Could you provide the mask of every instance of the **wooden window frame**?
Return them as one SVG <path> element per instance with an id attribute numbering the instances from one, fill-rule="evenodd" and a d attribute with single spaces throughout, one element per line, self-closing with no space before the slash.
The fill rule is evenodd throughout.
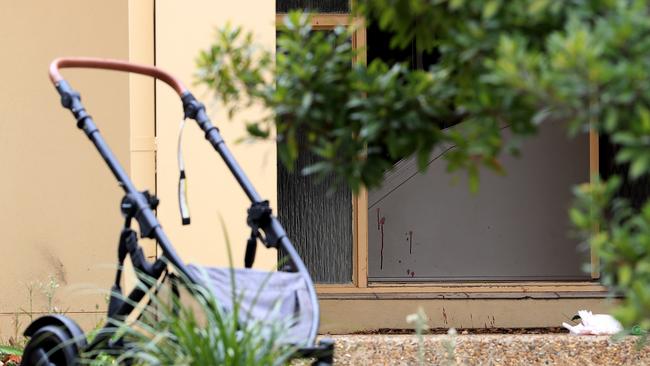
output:
<path id="1" fill-rule="evenodd" d="M 352 199 L 353 241 L 353 265 L 351 282 L 338 284 L 316 284 L 317 293 L 322 296 L 355 295 L 366 296 L 370 294 L 382 294 L 394 296 L 398 298 L 415 294 L 444 295 L 455 295 L 462 294 L 468 298 L 493 294 L 497 297 L 526 293 L 553 294 L 559 297 L 571 297 L 575 294 L 592 294 L 596 296 L 603 296 L 608 293 L 608 289 L 598 282 L 600 275 L 599 259 L 593 248 L 590 255 L 592 280 L 576 281 L 479 281 L 427 282 L 416 283 L 412 282 L 372 282 L 368 280 L 368 191 L 363 187 Z M 338 26 L 348 26 L 353 22 L 359 23 L 352 37 L 352 46 L 360 51 L 353 62 L 367 63 L 367 35 L 363 19 L 353 18 L 348 14 L 315 13 L 311 19 L 313 30 L 331 30 Z M 591 180 L 599 173 L 599 145 L 598 134 L 592 130 L 589 135 L 589 163 Z M 276 18 L 276 27 L 282 27 L 285 13 L 277 13 Z"/>

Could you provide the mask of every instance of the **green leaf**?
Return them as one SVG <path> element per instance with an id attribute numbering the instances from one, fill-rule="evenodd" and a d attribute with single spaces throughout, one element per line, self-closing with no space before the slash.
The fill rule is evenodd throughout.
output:
<path id="1" fill-rule="evenodd" d="M 625 266 L 621 266 L 618 270 L 618 279 L 619 283 L 623 286 L 628 286 L 630 283 L 632 276 L 632 269 L 627 265 L 623 265 Z"/>
<path id="2" fill-rule="evenodd" d="M 269 131 L 262 130 L 257 123 L 249 123 L 247 124 L 246 125 L 246 129 L 249 134 L 255 137 L 264 138 L 268 138 L 269 136 Z"/>
<path id="3" fill-rule="evenodd" d="M 626 163 L 630 161 L 635 157 L 636 153 L 636 149 L 632 148 L 622 147 L 618 152 L 615 157 L 615 161 L 620 164 L 622 163 Z"/>
<path id="4" fill-rule="evenodd" d="M 464 6 L 465 2 L 465 0 L 450 0 L 449 4 L 449 8 L 450 10 L 454 10 L 459 9 Z"/>
<path id="5" fill-rule="evenodd" d="M 278 157 L 282 163 L 289 172 L 292 172 L 294 169 L 294 161 L 296 161 L 292 159 L 287 146 L 286 144 L 278 144 L 278 150 L 277 148 Z"/>
<path id="6" fill-rule="evenodd" d="M 589 221 L 587 216 L 583 214 L 580 210 L 574 207 L 569 210 L 569 215 L 571 220 L 574 225 L 580 228 L 585 228 L 589 226 Z"/>
<path id="7" fill-rule="evenodd" d="M 0 345 L 0 355 L 4 354 L 9 355 L 16 355 L 21 356 L 23 353 L 22 349 L 17 348 L 15 347 L 4 345 Z"/>
<path id="8" fill-rule="evenodd" d="M 331 172 L 332 164 L 326 161 L 322 161 L 307 166 L 303 168 L 301 173 L 306 176 L 309 175 L 321 173 L 327 173 Z"/>
<path id="9" fill-rule="evenodd" d="M 421 149 L 417 151 L 417 162 L 418 170 L 420 171 L 424 171 L 428 165 L 430 156 L 430 151 L 426 149 Z"/>
<path id="10" fill-rule="evenodd" d="M 615 109 L 611 109 L 607 111 L 603 127 L 606 132 L 610 132 L 614 131 L 618 123 L 618 111 Z"/>
<path id="11" fill-rule="evenodd" d="M 303 113 L 307 113 L 312 104 L 313 100 L 313 93 L 311 92 L 306 92 L 303 96 L 301 104 L 301 108 Z"/>
<path id="12" fill-rule="evenodd" d="M 477 168 L 474 164 L 468 168 L 468 180 L 470 192 L 474 193 L 478 193 L 479 189 L 480 181 L 479 173 Z"/>
<path id="13" fill-rule="evenodd" d="M 532 0 L 529 5 L 528 8 L 528 12 L 532 15 L 536 15 L 541 12 L 545 10 L 548 7 L 550 0 Z"/>
<path id="14" fill-rule="evenodd" d="M 640 120 L 640 129 L 643 133 L 648 134 L 650 133 L 650 111 L 646 108 L 643 106 L 639 106 L 638 109 L 638 113 Z"/>
<path id="15" fill-rule="evenodd" d="M 644 154 L 645 155 L 638 156 L 631 162 L 629 174 L 632 179 L 636 179 L 647 173 L 650 166 L 650 155 Z"/>
<path id="16" fill-rule="evenodd" d="M 278 131 L 278 159 L 291 169 L 301 154 L 316 154 L 321 162 L 307 167 L 303 172 L 318 177 L 329 173 L 356 190 L 362 185 L 371 188 L 382 184 L 385 171 L 397 160 L 415 156 L 421 169 L 429 157 L 425 152 L 442 147 L 441 142 L 456 145 L 445 154 L 448 171 L 466 170 L 469 190 L 476 192 L 479 187 L 479 171 L 484 167 L 501 170 L 494 157 L 501 153 L 515 154 L 515 143 L 523 137 L 534 138 L 537 126 L 549 121 L 581 133 L 592 127 L 619 147 L 615 164 L 629 164 L 628 181 L 650 172 L 650 99 L 648 91 L 650 42 L 645 41 L 650 33 L 650 8 L 645 1 L 594 0 L 590 1 L 529 0 L 521 1 L 485 0 L 385 0 L 361 2 L 360 14 L 388 34 L 387 42 L 409 51 L 414 43 L 417 51 L 433 49 L 431 70 L 414 71 L 412 65 L 375 58 L 368 67 L 354 63 L 350 29 L 331 32 L 314 32 L 307 14 L 291 11 L 277 37 L 277 49 L 259 47 L 251 35 L 229 25 L 221 30 L 199 57 L 197 79 L 211 90 L 230 115 L 258 105 L 266 112 L 245 114 L 259 117 L 246 127 L 249 135 L 259 138 Z M 575 189 L 576 201 L 569 214 L 582 241 L 593 244 L 601 258 L 604 283 L 614 286 L 631 281 L 621 300 L 625 324 L 650 324 L 648 278 L 650 242 L 650 209 L 639 211 L 646 199 L 626 203 L 617 192 L 623 181 L 614 176 L 605 181 L 582 185 Z M 499 128 L 508 125 L 513 136 L 504 142 Z M 307 137 L 305 146 L 298 148 L 297 131 Z M 439 121 L 459 123 L 453 128 Z"/>
<path id="17" fill-rule="evenodd" d="M 483 8 L 483 13 L 482 15 L 484 19 L 488 19 L 493 17 L 497 12 L 498 11 L 501 4 L 501 0 L 488 0 L 485 4 Z"/>

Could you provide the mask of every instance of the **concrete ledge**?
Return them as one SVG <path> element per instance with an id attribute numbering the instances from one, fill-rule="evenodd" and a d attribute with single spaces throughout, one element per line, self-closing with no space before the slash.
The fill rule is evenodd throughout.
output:
<path id="1" fill-rule="evenodd" d="M 421 307 L 427 315 L 429 328 L 535 328 L 558 327 L 563 322 L 571 319 L 580 309 L 589 309 L 596 313 L 606 313 L 610 311 L 613 304 L 612 300 L 601 298 L 477 298 L 407 298 L 395 299 L 367 298 L 346 299 L 340 298 L 330 299 L 321 297 L 321 332 L 329 334 L 346 334 L 384 329 L 409 329 L 413 327 L 406 323 L 406 316 L 415 312 Z"/>
<path id="2" fill-rule="evenodd" d="M 351 293 L 327 293 L 319 294 L 319 299 L 324 300 L 359 300 L 378 299 L 391 300 L 414 299 L 551 299 L 570 298 L 597 299 L 614 298 L 610 293 L 599 291 L 586 291 L 582 292 L 568 291 L 546 291 L 544 292 L 406 292 L 373 292 Z"/>
<path id="3" fill-rule="evenodd" d="M 573 336 L 566 334 L 551 334 L 547 335 L 459 335 L 455 337 L 444 335 L 427 335 L 423 336 L 425 365 L 645 365 L 650 364 L 650 347 L 636 348 L 637 337 L 629 337 L 619 342 L 615 342 L 604 336 Z M 335 365 L 418 365 L 418 338 L 414 335 L 342 335 L 333 337 L 336 343 Z"/>

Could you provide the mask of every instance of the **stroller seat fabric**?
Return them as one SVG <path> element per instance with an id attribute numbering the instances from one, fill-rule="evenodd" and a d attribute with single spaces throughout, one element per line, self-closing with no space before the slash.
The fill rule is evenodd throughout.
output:
<path id="1" fill-rule="evenodd" d="M 289 332 L 283 341 L 293 344 L 299 344 L 307 340 L 312 322 L 312 306 L 305 281 L 299 273 L 279 272 L 269 272 L 244 268 L 224 268 L 199 266 L 190 264 L 188 268 L 191 273 L 211 289 L 225 311 L 232 312 L 233 308 L 233 293 L 231 281 L 231 273 L 234 273 L 235 295 L 240 304 L 239 321 L 243 323 L 252 320 L 264 322 L 283 321 L 288 322 Z"/>

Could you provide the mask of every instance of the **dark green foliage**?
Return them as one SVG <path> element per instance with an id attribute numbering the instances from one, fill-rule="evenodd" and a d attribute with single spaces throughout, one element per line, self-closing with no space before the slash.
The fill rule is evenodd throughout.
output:
<path id="1" fill-rule="evenodd" d="M 575 188 L 577 202 L 570 212 L 571 219 L 601 258 L 602 282 L 626 295 L 624 302 L 615 312 L 616 317 L 628 327 L 634 326 L 638 329 L 645 330 L 650 329 L 650 254 L 650 203 L 646 202 L 640 210 L 633 209 L 627 200 L 615 197 L 621 182 L 620 177 L 614 177 L 605 182 L 585 184 Z"/>
<path id="2" fill-rule="evenodd" d="M 275 126 L 279 157 L 289 167 L 293 166 L 299 151 L 297 132 L 306 133 L 310 151 L 320 158 L 318 162 L 305 168 L 303 173 L 325 176 L 332 173 L 341 178 L 355 191 L 362 185 L 373 187 L 380 183 L 384 172 L 392 166 L 392 162 L 417 153 L 423 167 L 432 148 L 443 140 L 456 143 L 458 147 L 449 155 L 451 168 L 468 167 L 474 172 L 481 160 L 495 165 L 493 157 L 500 147 L 498 122 L 494 118 L 475 115 L 453 105 L 457 94 L 448 70 L 437 68 L 427 71 L 412 71 L 400 64 L 389 66 L 378 60 L 369 65 L 351 64 L 355 52 L 349 43 L 350 31 L 339 27 L 332 33 L 313 32 L 307 15 L 292 12 L 285 21 L 286 31 L 279 37 L 275 69 L 270 68 L 271 53 L 257 52 L 250 36 L 229 28 L 220 31 L 212 48 L 201 53 L 199 60 L 199 80 L 214 89 L 218 98 L 226 104 L 231 115 L 253 102 L 260 102 L 274 113 L 248 124 L 248 130 L 253 137 L 268 138 Z M 462 118 L 486 123 L 468 124 L 466 128 L 446 131 L 441 128 Z M 264 77 L 273 70 L 275 78 Z"/>

